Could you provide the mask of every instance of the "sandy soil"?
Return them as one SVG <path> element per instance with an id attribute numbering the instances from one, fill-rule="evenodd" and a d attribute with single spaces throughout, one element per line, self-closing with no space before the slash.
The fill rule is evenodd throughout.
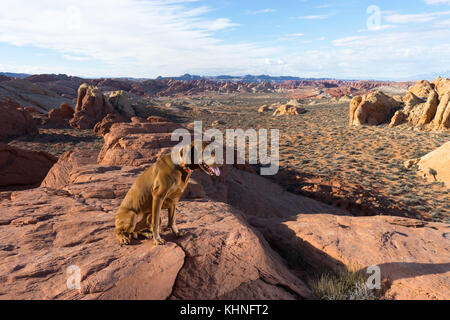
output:
<path id="1" fill-rule="evenodd" d="M 219 129 L 232 128 L 267 128 L 280 129 L 280 164 L 282 169 L 275 179 L 290 191 L 307 195 L 346 208 L 359 215 L 400 215 L 450 223 L 450 191 L 440 182 L 428 182 L 413 171 L 407 170 L 403 164 L 405 160 L 422 156 L 450 140 L 450 132 L 430 132 L 413 129 L 407 125 L 391 128 L 386 125 L 378 126 L 348 127 L 348 103 L 334 104 L 328 101 L 312 105 L 306 99 L 302 107 L 309 111 L 305 114 L 293 116 L 272 117 L 272 112 L 262 113 L 256 112 L 261 105 L 288 101 L 281 95 L 260 95 L 242 94 L 238 95 L 215 95 L 212 103 L 205 103 L 205 99 L 196 100 L 197 108 L 176 115 L 179 120 L 189 123 L 195 120 L 202 120 L 205 129 L 218 119 L 220 124 L 214 126 Z M 211 112 L 200 112 L 204 107 Z"/>

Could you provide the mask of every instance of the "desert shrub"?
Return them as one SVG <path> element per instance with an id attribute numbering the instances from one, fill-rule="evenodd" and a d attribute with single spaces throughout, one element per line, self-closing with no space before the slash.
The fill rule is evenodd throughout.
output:
<path id="1" fill-rule="evenodd" d="M 313 295 L 315 299 L 326 300 L 375 300 L 377 297 L 374 291 L 367 288 L 366 283 L 366 275 L 361 271 L 352 271 L 347 270 L 337 273 L 327 272 L 322 274 L 311 282 L 310 284 Z"/>

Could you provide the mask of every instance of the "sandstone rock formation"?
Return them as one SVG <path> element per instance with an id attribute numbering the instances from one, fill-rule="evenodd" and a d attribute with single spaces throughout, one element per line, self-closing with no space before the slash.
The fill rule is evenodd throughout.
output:
<path id="1" fill-rule="evenodd" d="M 450 79 L 446 78 L 437 77 L 433 82 L 434 88 L 439 95 L 439 98 L 442 99 L 442 96 L 447 93 L 450 92 Z"/>
<path id="2" fill-rule="evenodd" d="M 443 130 L 448 129 L 450 129 L 450 91 L 443 95 L 442 96 L 442 97 L 437 108 L 435 116 L 433 120 L 433 124 L 434 128 Z"/>
<path id="3" fill-rule="evenodd" d="M 409 88 L 409 91 L 419 98 L 424 98 L 426 99 L 434 89 L 434 87 L 429 81 L 425 80 L 420 80 L 422 81 L 419 81 L 413 86 Z"/>
<path id="4" fill-rule="evenodd" d="M 262 106 L 258 109 L 259 114 L 260 113 L 262 113 L 267 112 L 271 110 L 269 106 L 265 105 L 264 105 Z"/>
<path id="5" fill-rule="evenodd" d="M 78 94 L 74 117 L 70 121 L 70 126 L 81 129 L 91 129 L 108 114 L 115 112 L 105 95 L 97 88 L 83 83 L 78 90 Z"/>
<path id="6" fill-rule="evenodd" d="M 286 105 L 282 105 L 280 106 L 274 111 L 273 116 L 292 115 L 297 115 L 301 114 L 306 113 L 306 110 L 302 108 L 295 106 L 287 104 Z"/>
<path id="7" fill-rule="evenodd" d="M 440 181 L 445 182 L 446 186 L 450 187 L 450 142 L 447 142 L 440 147 L 420 158 L 408 160 L 405 165 L 408 169 L 416 165 L 418 166 L 419 174 L 431 181 Z"/>
<path id="8" fill-rule="evenodd" d="M 34 135 L 38 134 L 38 129 L 35 122 L 29 112 L 21 108 L 19 104 L 13 101 L 9 100 L 0 101 L 0 140 L 15 136 L 22 135 Z"/>
<path id="9" fill-rule="evenodd" d="M 98 162 L 103 165 L 132 165 L 137 166 L 152 163 L 160 156 L 165 153 L 170 151 L 170 148 L 178 143 L 171 140 L 171 135 L 174 130 L 181 127 L 180 125 L 170 122 L 153 123 L 145 122 L 133 123 L 117 123 L 112 125 L 109 133 L 104 136 L 105 143 L 99 154 Z"/>
<path id="10" fill-rule="evenodd" d="M 356 96 L 351 100 L 349 109 L 350 119 L 350 125 L 364 125 L 362 124 L 377 125 L 389 121 L 400 106 L 399 102 L 379 91 L 375 91 L 365 96 Z"/>
<path id="11" fill-rule="evenodd" d="M 45 152 L 36 152 L 28 151 L 0 143 L 0 188 L 14 188 L 20 186 L 32 186 L 41 183 L 50 169 L 57 160 L 57 158 Z"/>
<path id="12" fill-rule="evenodd" d="M 394 127 L 404 123 L 406 122 L 408 117 L 407 116 L 403 111 L 399 110 L 395 112 L 394 116 L 393 116 L 389 125 L 390 127 Z"/>
<path id="13" fill-rule="evenodd" d="M 110 93 L 109 92 L 108 98 L 109 102 L 112 106 L 117 112 L 125 117 L 131 117 L 136 115 L 136 113 L 133 107 L 132 103 L 132 99 L 129 93 L 126 92 L 122 90 L 118 90 L 120 91 L 114 91 Z"/>
<path id="14" fill-rule="evenodd" d="M 163 117 L 155 116 L 149 116 L 148 118 L 147 116 L 147 121 L 151 123 L 164 122 L 170 122 L 169 120 Z"/>
<path id="15" fill-rule="evenodd" d="M 450 99 L 450 80 L 438 78 L 432 83 L 425 81 L 419 81 L 413 86 L 409 90 L 405 95 L 403 99 L 404 107 L 401 111 L 403 117 L 399 112 L 391 121 L 391 126 L 395 126 L 407 122 L 415 126 L 418 126 L 430 129 L 445 130 L 450 128 L 450 107 L 449 103 Z"/>
<path id="16" fill-rule="evenodd" d="M 50 90 L 45 89 L 38 85 L 27 80 L 21 79 L 12 79 L 12 80 L 0 82 L 0 100 L 12 100 L 23 106 L 33 106 L 41 112 L 46 113 L 52 109 L 58 108 L 63 102 L 71 103 L 70 100 L 61 96 Z"/>
<path id="17" fill-rule="evenodd" d="M 60 107 L 61 108 L 53 109 L 47 114 L 48 120 L 47 122 L 53 125 L 58 126 L 62 126 L 68 123 L 64 121 L 72 118 L 74 114 L 74 111 L 70 104 L 63 102 Z"/>
<path id="18" fill-rule="evenodd" d="M 105 116 L 102 120 L 95 125 L 93 131 L 97 134 L 102 136 L 106 134 L 110 131 L 111 126 L 115 123 L 117 123 L 126 122 L 127 120 L 128 119 L 123 116 L 115 113 L 116 114 L 109 114 Z"/>
<path id="19" fill-rule="evenodd" d="M 114 236 L 114 215 L 123 197 L 136 178 L 146 167 L 106 166 L 95 164 L 96 154 L 79 150 L 65 154 L 51 170 L 40 188 L 12 193 L 9 198 L 0 203 L 0 240 L 2 244 L 0 275 L 3 285 L 2 298 L 19 299 L 241 299 L 299 299 L 311 297 L 307 286 L 289 271 L 278 254 L 273 251 L 261 235 L 253 231 L 247 223 L 242 213 L 226 204 L 206 199 L 200 202 L 185 200 L 180 202 L 178 208 L 178 226 L 189 231 L 184 238 L 175 239 L 165 230 L 163 235 L 169 242 L 165 247 L 156 247 L 148 240 L 137 240 L 134 246 L 121 247 Z M 71 272 L 67 267 L 78 268 L 81 274 L 80 289 L 70 290 L 66 284 Z M 163 224 L 168 220 L 163 214 Z"/>
<path id="20" fill-rule="evenodd" d="M 273 219 L 269 220 L 254 219 L 252 224 L 256 226 L 270 242 L 275 240 L 281 246 L 300 251 L 301 260 L 309 267 L 320 265 L 336 270 L 347 268 L 352 270 L 360 268 L 365 274 L 368 266 L 379 266 L 381 273 L 381 278 L 388 280 L 388 290 L 385 298 L 394 299 L 449 299 L 450 255 L 449 241 L 450 237 L 450 225 L 438 223 L 429 223 L 418 220 L 385 216 L 363 217 L 338 216 L 323 214 L 300 214 L 293 218 L 286 221 Z"/>

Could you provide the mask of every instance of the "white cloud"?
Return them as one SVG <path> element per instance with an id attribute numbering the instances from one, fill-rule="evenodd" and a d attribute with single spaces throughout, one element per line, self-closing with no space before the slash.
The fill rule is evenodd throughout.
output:
<path id="1" fill-rule="evenodd" d="M 438 4 L 450 4 L 450 0 L 422 0 L 426 3 L 431 5 Z"/>
<path id="2" fill-rule="evenodd" d="M 253 15 L 260 14 L 269 13 L 273 13 L 277 11 L 276 9 L 268 8 L 264 8 L 266 9 L 254 10 L 255 11 L 250 10 L 246 10 L 245 13 L 248 14 L 255 14 Z"/>
<path id="3" fill-rule="evenodd" d="M 431 21 L 436 19 L 437 17 L 445 15 L 450 15 L 450 11 L 446 11 L 442 12 L 427 13 L 419 14 L 393 14 L 385 16 L 386 21 L 393 23 L 407 24 L 410 23 L 423 23 Z"/>
<path id="4" fill-rule="evenodd" d="M 302 19 L 311 20 L 322 19 L 326 19 L 330 16 L 326 14 L 323 15 L 316 15 L 302 16 L 298 18 Z"/>
<path id="5" fill-rule="evenodd" d="M 187 6 L 192 0 L 153 0 L 149 1 L 133 0 L 68 0 L 64 1 L 48 0 L 37 1 L 17 0 L 3 0 L 0 15 L 0 41 L 19 46 L 28 45 L 60 52 L 64 58 L 80 61 L 87 58 L 104 64 L 100 68 L 109 75 L 123 75 L 148 76 L 181 74 L 192 70 L 201 73 L 214 73 L 220 70 L 232 70 L 237 73 L 248 72 L 262 64 L 265 57 L 274 53 L 276 49 L 262 47 L 252 43 L 225 44 L 216 33 L 238 26 L 227 18 L 210 19 L 204 16 L 210 9 L 203 6 Z M 97 75 L 99 70 L 78 70 L 85 75 Z"/>
<path id="6" fill-rule="evenodd" d="M 292 33 L 294 34 L 290 34 L 287 36 L 298 37 L 303 37 L 304 35 L 304 33 Z"/>

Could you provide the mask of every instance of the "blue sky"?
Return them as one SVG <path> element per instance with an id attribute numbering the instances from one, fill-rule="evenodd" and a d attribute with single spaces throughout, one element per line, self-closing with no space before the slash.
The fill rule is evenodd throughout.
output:
<path id="1" fill-rule="evenodd" d="M 375 0 L 367 1 L 345 0 L 282 0 L 278 1 L 258 0 L 75 0 L 58 1 L 54 0 L 3 0 L 0 15 L 0 71 L 35 73 L 63 73 L 88 77 L 111 76 L 149 77 L 178 75 L 186 73 L 205 75 L 229 74 L 233 75 L 254 74 L 288 75 L 308 77 L 328 77 L 350 79 L 406 79 L 433 73 L 450 72 L 450 0 Z"/>

